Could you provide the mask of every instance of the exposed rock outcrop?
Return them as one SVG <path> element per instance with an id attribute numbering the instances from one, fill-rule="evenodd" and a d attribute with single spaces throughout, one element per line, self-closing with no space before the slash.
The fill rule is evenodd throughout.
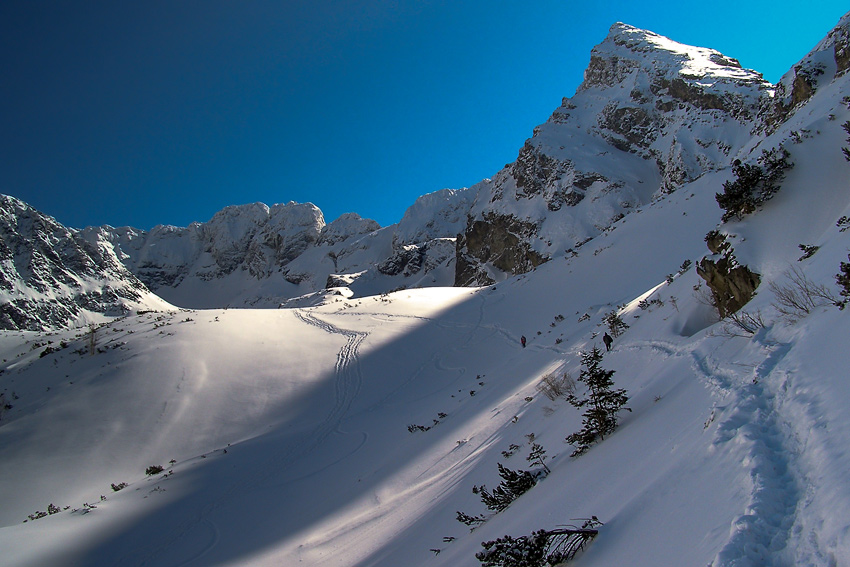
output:
<path id="1" fill-rule="evenodd" d="M 528 240 L 537 230 L 537 226 L 532 223 L 522 222 L 511 216 L 489 213 L 480 220 L 470 218 L 468 228 L 457 240 L 457 260 L 455 276 L 455 285 L 459 286 L 488 284 L 496 281 L 497 274 L 516 273 L 525 273 L 548 260 L 528 246 Z"/>
<path id="2" fill-rule="evenodd" d="M 764 129 L 768 132 L 772 132 L 810 99 L 816 91 L 846 73 L 850 65 L 850 14 L 846 14 L 839 22 L 815 48 L 787 72 L 776 86 L 775 97 L 766 102 L 764 113 Z"/>
<path id="3" fill-rule="evenodd" d="M 706 283 L 711 293 L 713 305 L 717 308 L 719 316 L 723 318 L 738 311 L 752 299 L 761 281 L 760 275 L 751 271 L 748 267 L 739 264 L 725 235 L 715 230 L 706 235 L 706 243 L 713 256 L 703 258 L 696 266 L 697 273 Z"/>

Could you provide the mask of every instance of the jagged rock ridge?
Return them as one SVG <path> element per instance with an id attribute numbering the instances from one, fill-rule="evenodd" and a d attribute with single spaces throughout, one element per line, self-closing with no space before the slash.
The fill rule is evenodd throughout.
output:
<path id="1" fill-rule="evenodd" d="M 130 228 L 92 227 L 82 231 L 87 239 L 108 241 L 128 268 L 153 291 L 177 305 L 196 308 L 227 306 L 275 307 L 292 298 L 319 292 L 329 287 L 345 286 L 360 294 L 381 293 L 395 288 L 428 285 L 451 285 L 453 279 L 454 239 L 463 226 L 471 199 L 469 190 L 447 189 L 420 197 L 409 209 L 400 223 L 382 229 L 375 221 L 348 212 L 327 225 L 321 212 L 315 205 L 292 202 L 270 206 L 260 203 L 226 207 L 206 223 L 194 223 L 188 227 L 158 226 L 148 232 Z"/>
<path id="2" fill-rule="evenodd" d="M 98 239 L 87 240 L 21 201 L 12 197 L 0 195 L 0 329 L 46 330 L 65 326 L 71 322 L 85 322 L 91 314 L 122 315 L 134 310 L 167 306 L 155 296 L 121 263 L 108 243 Z"/>

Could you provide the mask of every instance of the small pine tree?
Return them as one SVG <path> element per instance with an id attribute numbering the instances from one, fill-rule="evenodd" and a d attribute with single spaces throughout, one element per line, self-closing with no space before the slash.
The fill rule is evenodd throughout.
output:
<path id="1" fill-rule="evenodd" d="M 850 148 L 846 147 L 841 147 L 842 151 L 846 160 L 850 162 Z M 846 121 L 846 122 L 842 124 L 842 127 L 848 135 L 850 135 L 850 127 L 850 121 Z M 850 136 L 846 139 L 850 144 Z"/>
<path id="2" fill-rule="evenodd" d="M 770 199 L 779 189 L 779 182 L 784 178 L 786 170 L 793 168 L 793 163 L 789 161 L 790 154 L 784 147 L 780 146 L 769 150 L 763 150 L 762 154 L 757 160 L 761 165 L 743 163 L 739 160 L 733 161 L 732 170 L 735 177 L 735 181 L 727 181 L 723 183 L 723 193 L 716 193 L 716 200 L 719 206 L 725 211 L 721 221 L 726 222 L 734 217 L 740 220 L 744 216 L 755 211 L 756 206 Z"/>
<path id="3" fill-rule="evenodd" d="M 616 311 L 612 311 L 603 317 L 603 321 L 607 326 L 609 331 L 614 338 L 618 337 L 628 329 L 629 327 L 622 319 Z"/>
<path id="4" fill-rule="evenodd" d="M 762 177 L 762 171 L 759 166 L 752 164 L 746 164 L 736 159 L 731 168 L 735 177 L 735 181 L 727 181 L 723 183 L 723 193 L 716 193 L 716 202 L 725 212 L 722 217 L 722 221 L 725 222 L 736 216 L 740 219 L 745 215 L 752 213 L 755 209 L 755 203 L 752 197 L 753 192 Z"/>
<path id="5" fill-rule="evenodd" d="M 545 449 L 539 443 L 533 443 L 529 454 L 526 459 L 530 464 L 537 464 L 542 467 L 546 474 L 549 474 L 551 471 L 545 463 L 547 457 Z"/>
<path id="6" fill-rule="evenodd" d="M 570 456 L 578 456 L 586 452 L 597 439 L 604 439 L 605 435 L 612 433 L 617 426 L 617 415 L 622 409 L 631 410 L 624 407 L 629 398 L 625 389 L 613 389 L 612 375 L 616 372 L 601 368 L 602 352 L 595 346 L 591 351 L 581 353 L 583 367 L 578 381 L 585 384 L 588 390 L 588 398 L 580 399 L 573 394 L 566 399 L 570 404 L 579 409 L 587 407 L 583 415 L 583 427 L 581 431 L 569 435 L 566 440 L 577 448 Z"/>
<path id="7" fill-rule="evenodd" d="M 837 283 L 841 289 L 840 295 L 846 298 L 841 304 L 840 309 L 850 300 L 850 262 L 840 262 L 840 272 L 834 276 Z M 850 260 L 850 255 L 848 255 L 848 260 Z"/>
<path id="8" fill-rule="evenodd" d="M 533 474 L 527 471 L 516 471 L 506 468 L 499 462 L 498 467 L 500 477 L 503 479 L 497 487 L 491 492 L 487 490 L 485 486 L 480 487 L 479 491 L 482 502 L 491 510 L 498 512 L 503 510 L 508 507 L 510 503 L 526 492 L 536 484 L 536 480 Z"/>

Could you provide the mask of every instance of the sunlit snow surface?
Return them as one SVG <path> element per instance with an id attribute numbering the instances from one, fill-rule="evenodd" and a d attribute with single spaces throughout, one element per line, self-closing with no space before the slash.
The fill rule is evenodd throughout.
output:
<path id="1" fill-rule="evenodd" d="M 740 261 L 762 275 L 762 284 L 746 311 L 760 315 L 766 326 L 753 335 L 717 322 L 694 288 L 706 288 L 692 268 L 677 272 L 685 260 L 696 262 L 707 253 L 703 239 L 721 218 L 714 196 L 732 173 L 715 171 L 635 211 L 570 255 L 557 257 L 528 274 L 479 289 L 435 288 L 356 298 L 331 293 L 285 309 L 163 311 L 114 320 L 90 336 L 88 329 L 52 334 L 5 332 L 0 339 L 0 388 L 6 405 L 0 419 L 0 564 L 12 566 L 474 566 L 481 541 L 572 523 L 595 514 L 605 524 L 575 566 L 844 565 L 850 562 L 850 482 L 850 450 L 849 313 L 825 304 L 793 323 L 778 316 L 769 283 L 786 284 L 791 265 L 837 293 L 833 277 L 850 250 L 850 234 L 835 223 L 850 212 L 850 165 L 844 159 L 847 80 L 829 82 L 776 133 L 745 148 L 744 159 L 785 142 L 795 163 L 777 195 L 752 216 L 722 226 Z M 581 427 L 581 414 L 563 400 L 550 401 L 535 388 L 549 372 L 580 374 L 580 352 L 601 344 L 602 317 L 619 307 L 628 328 L 602 360 L 631 398 L 616 432 L 576 460 L 564 438 Z M 548 452 L 551 474 L 499 515 L 488 512 L 471 488 L 499 483 L 496 464 L 526 470 L 531 434 Z M 457 511 L 489 516 L 474 532 L 454 519 Z M 799 244 L 820 246 L 816 254 L 802 261 Z M 28 521 L 51 503 L 61 511 Z M 145 476 L 150 465 L 163 465 L 163 473 Z"/>

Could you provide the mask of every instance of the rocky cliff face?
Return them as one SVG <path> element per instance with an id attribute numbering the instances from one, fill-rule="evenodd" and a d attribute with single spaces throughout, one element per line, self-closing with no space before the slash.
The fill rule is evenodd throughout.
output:
<path id="1" fill-rule="evenodd" d="M 109 243 L 97 238 L 89 240 L 57 223 L 53 218 L 42 214 L 16 198 L 0 195 L 0 329 L 45 330 L 84 322 L 93 314 L 121 315 L 140 309 L 163 307 L 165 303 L 154 296 L 118 259 Z"/>
<path id="2" fill-rule="evenodd" d="M 725 235 L 715 230 L 706 235 L 706 244 L 711 254 L 701 259 L 696 268 L 697 274 L 705 281 L 710 293 L 712 305 L 716 308 L 721 319 L 738 311 L 752 299 L 761 281 L 761 275 L 750 270 L 747 266 L 739 264 Z"/>
<path id="3" fill-rule="evenodd" d="M 260 203 L 227 207 L 204 223 L 194 223 L 188 227 L 158 226 L 147 232 L 131 228 L 93 227 L 80 232 L 88 242 L 105 241 L 125 266 L 152 290 L 175 305 L 196 308 L 229 306 L 276 307 L 287 299 L 321 291 L 328 286 L 345 285 L 357 293 L 379 293 L 398 288 L 420 285 L 451 285 L 453 279 L 454 239 L 465 220 L 471 199 L 469 190 L 443 190 L 418 198 L 398 225 L 382 228 L 374 221 L 350 212 L 326 225 L 322 212 L 314 205 L 291 202 L 270 206 Z"/>
<path id="4" fill-rule="evenodd" d="M 298 256 L 318 241 L 325 223 L 321 211 L 312 204 L 291 203 L 269 207 L 261 203 L 228 207 L 218 212 L 207 223 L 194 223 L 188 227 L 158 226 L 148 232 L 127 228 L 98 227 L 86 229 L 83 233 L 87 238 L 101 238 L 110 241 L 124 264 L 154 291 L 177 287 L 187 280 L 209 281 L 223 278 L 237 271 L 244 272 L 250 278 L 261 279 Z"/>
<path id="5" fill-rule="evenodd" d="M 713 50 L 686 46 L 657 35 L 622 24 L 615 24 L 604 42 L 593 49 L 584 80 L 574 96 L 566 100 L 523 146 L 516 161 L 476 187 L 477 196 L 458 246 L 456 285 L 483 284 L 528 270 L 595 235 L 638 206 L 671 191 L 709 171 L 728 166 L 731 156 L 751 137 L 754 119 L 772 95 L 772 86 L 754 71 L 743 69 L 738 62 Z M 510 254 L 504 255 L 502 243 L 509 243 Z"/>

